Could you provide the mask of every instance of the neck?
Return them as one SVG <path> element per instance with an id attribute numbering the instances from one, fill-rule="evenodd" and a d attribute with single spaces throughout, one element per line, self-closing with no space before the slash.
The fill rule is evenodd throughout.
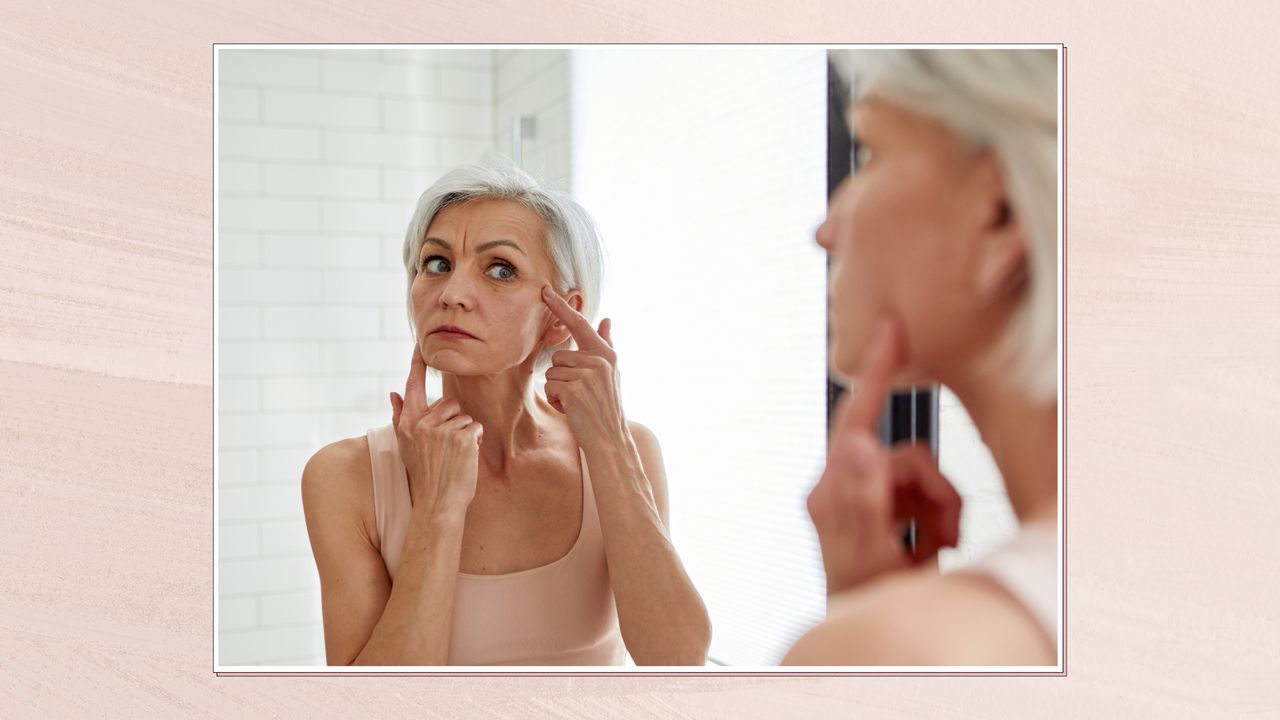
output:
<path id="1" fill-rule="evenodd" d="M 502 475 L 519 453 L 542 444 L 546 420 L 554 410 L 534 390 L 532 382 L 532 366 L 521 365 L 495 375 L 464 376 L 442 373 L 443 397 L 457 401 L 465 414 L 470 416 L 484 428 L 479 453 L 481 463 L 492 472 Z"/>
<path id="2" fill-rule="evenodd" d="M 1013 386 L 1004 375 L 983 374 L 954 380 L 946 383 L 957 396 L 974 422 L 983 441 L 990 450 L 1002 477 L 1014 511 L 1022 525 L 1034 521 L 1057 521 L 1058 434 L 1057 399 L 1035 402 L 1019 387 Z"/>

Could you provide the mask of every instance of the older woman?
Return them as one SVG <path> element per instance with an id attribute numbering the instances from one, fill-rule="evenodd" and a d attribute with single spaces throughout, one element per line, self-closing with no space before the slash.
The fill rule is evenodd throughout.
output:
<path id="1" fill-rule="evenodd" d="M 599 299 L 601 251 L 593 222 L 569 196 L 544 189 L 510 164 L 488 163 L 450 171 L 422 195 L 404 243 L 409 321 L 416 341 L 403 397 L 391 393 L 392 424 L 324 447 L 308 462 L 302 480 L 305 515 L 321 582 L 326 651 L 330 665 L 620 665 L 627 650 L 637 664 L 704 664 L 711 631 L 707 613 L 669 538 L 666 480 L 659 446 L 651 431 L 623 417 L 608 319 L 595 330 L 589 322 Z M 443 397 L 429 406 L 423 389 L 427 367 L 442 375 Z M 534 388 L 534 373 L 546 369 L 545 397 Z M 578 350 L 560 349 L 572 338 Z"/>
<path id="2" fill-rule="evenodd" d="M 797 642 L 784 662 L 802 665 L 975 665 L 1056 664 L 1058 631 L 1057 493 L 1057 61 L 1052 50 L 874 50 L 855 55 L 838 53 L 837 61 L 856 85 L 849 118 L 860 153 L 858 171 L 836 190 L 816 239 L 831 257 L 832 366 L 858 380 L 858 395 L 844 398 L 831 438 L 827 469 L 808 500 L 827 568 L 828 618 Z M 948 386 L 965 406 L 997 464 L 1021 529 L 1011 541 L 972 567 L 940 575 L 925 561 L 958 539 L 959 498 L 924 447 L 882 448 L 874 433 L 885 396 L 894 385 L 938 383 Z M 901 522 L 914 517 L 920 538 L 914 555 L 903 547 Z"/>

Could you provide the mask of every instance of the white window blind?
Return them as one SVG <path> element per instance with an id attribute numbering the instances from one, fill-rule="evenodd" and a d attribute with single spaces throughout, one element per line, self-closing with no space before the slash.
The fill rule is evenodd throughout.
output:
<path id="1" fill-rule="evenodd" d="M 825 615 L 825 587 L 820 552 L 803 502 L 822 469 L 825 450 L 826 258 L 812 236 L 826 209 L 826 52 L 807 47 L 604 47 L 573 50 L 570 55 L 572 190 L 600 224 L 609 257 L 601 312 L 613 318 L 627 417 L 650 426 L 662 444 L 669 481 L 673 540 L 710 613 L 713 625 L 712 661 L 737 666 L 777 664 L 795 638 Z"/>

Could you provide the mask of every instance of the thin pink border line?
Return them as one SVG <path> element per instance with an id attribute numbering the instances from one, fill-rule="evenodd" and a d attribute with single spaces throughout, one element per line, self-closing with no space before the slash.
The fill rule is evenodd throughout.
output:
<path id="1" fill-rule="evenodd" d="M 1060 133 L 1062 157 L 1060 171 L 1062 206 L 1060 222 L 1063 262 L 1059 270 L 1062 278 L 1062 304 L 1059 318 L 1062 325 L 1062 394 L 1058 401 L 1062 404 L 1062 475 L 1060 479 L 1062 502 L 1060 530 L 1062 565 L 1062 612 L 1060 617 L 1062 670 L 990 672 L 971 671 L 939 672 L 814 671 L 808 672 L 770 671 L 682 671 L 607 670 L 590 672 L 502 671 L 421 672 L 417 671 L 330 672 L 306 671 L 269 672 L 218 671 L 216 661 L 217 636 L 213 637 L 211 648 L 215 677 L 343 677 L 586 677 L 894 677 L 1067 677 L 1068 640 L 1067 625 L 1067 483 L 1067 332 L 1067 211 L 1068 199 L 1067 170 L 1067 45 L 1059 42 L 1060 47 L 1061 107 Z M 260 43 L 265 44 L 308 44 L 341 45 L 346 44 L 417 45 L 413 43 Z M 785 45 L 830 47 L 822 43 L 746 43 L 750 45 Z M 653 45 L 738 45 L 742 43 L 653 43 Z M 923 43 L 915 46 L 950 45 L 987 45 L 991 43 Z M 218 45 L 257 44 L 253 43 L 212 43 L 215 66 Z M 637 45 L 633 43 L 570 43 L 576 45 Z M 213 322 L 213 344 L 216 353 L 217 318 Z M 901 45 L 905 43 L 857 43 L 861 45 Z M 214 610 L 216 595 L 211 598 L 211 618 Z M 496 43 L 489 45 L 528 45 L 520 43 Z M 217 119 L 215 115 L 212 126 L 216 134 Z M 217 190 L 215 186 L 212 201 L 217 202 Z M 212 161 L 215 169 L 218 161 L 215 153 Z M 431 43 L 472 45 L 478 43 Z M 216 221 L 216 207 L 210 213 Z M 216 577 L 218 569 L 215 563 L 213 571 Z M 215 462 L 218 449 L 213 447 Z M 216 476 L 212 487 L 216 493 Z"/>

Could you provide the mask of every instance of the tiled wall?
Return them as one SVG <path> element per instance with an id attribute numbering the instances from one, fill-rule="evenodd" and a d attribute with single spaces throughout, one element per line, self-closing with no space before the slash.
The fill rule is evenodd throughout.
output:
<path id="1" fill-rule="evenodd" d="M 298 480 L 307 459 L 321 446 L 390 422 L 389 391 L 402 389 L 412 346 L 404 308 L 405 276 L 401 256 L 404 232 L 419 194 L 449 166 L 478 159 L 487 150 L 510 153 L 510 113 L 537 111 L 539 136 L 524 145 L 529 169 L 567 176 L 568 154 L 564 121 L 567 89 L 563 51 L 425 50 L 384 49 L 256 50 L 225 48 L 218 67 L 219 437 L 219 611 L 221 664 L 322 664 L 323 658 L 318 580 L 303 519 Z"/>

